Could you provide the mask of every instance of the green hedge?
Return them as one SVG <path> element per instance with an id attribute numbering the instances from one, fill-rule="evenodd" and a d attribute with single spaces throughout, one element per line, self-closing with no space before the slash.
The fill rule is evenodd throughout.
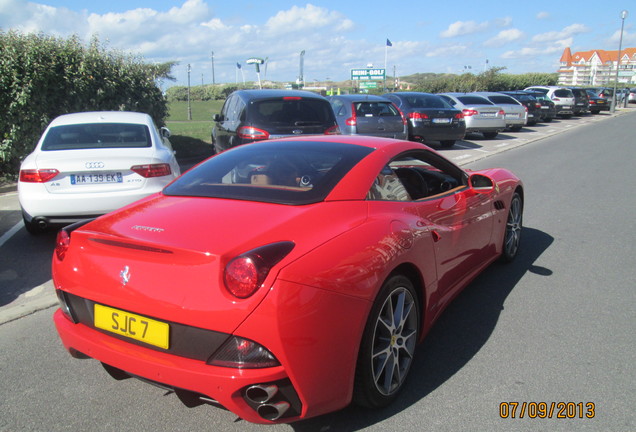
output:
<path id="1" fill-rule="evenodd" d="M 65 39 L 39 34 L 24 34 L 12 31 L 7 33 L 0 31 L 0 134 L 0 178 L 15 178 L 21 160 L 33 149 L 41 134 L 52 119 L 66 113 L 101 110 L 124 110 L 144 112 L 152 116 L 158 125 L 163 125 L 168 112 L 166 100 L 157 84 L 158 79 L 172 79 L 169 75 L 173 63 L 154 65 L 144 63 L 137 57 L 106 50 L 95 37 L 87 47 L 76 36 Z"/>

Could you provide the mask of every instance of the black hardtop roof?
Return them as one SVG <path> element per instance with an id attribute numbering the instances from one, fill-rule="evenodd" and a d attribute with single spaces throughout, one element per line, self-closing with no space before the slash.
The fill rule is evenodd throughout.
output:
<path id="1" fill-rule="evenodd" d="M 439 96 L 439 95 L 431 93 L 421 92 L 394 92 L 390 93 L 386 93 L 384 96 L 390 95 L 399 96 L 411 97 L 424 95 L 425 96 Z"/>
<path id="2" fill-rule="evenodd" d="M 318 99 L 327 101 L 325 97 L 313 92 L 300 90 L 290 90 L 268 89 L 254 89 L 252 90 L 238 90 L 233 93 L 245 101 L 264 99 L 273 99 L 287 97 L 297 97 Z"/>
<path id="3" fill-rule="evenodd" d="M 338 98 L 350 101 L 360 101 L 383 102 L 391 102 L 384 97 L 376 95 L 364 94 L 346 94 L 342 95 L 334 95 L 330 98 L 336 99 Z"/>

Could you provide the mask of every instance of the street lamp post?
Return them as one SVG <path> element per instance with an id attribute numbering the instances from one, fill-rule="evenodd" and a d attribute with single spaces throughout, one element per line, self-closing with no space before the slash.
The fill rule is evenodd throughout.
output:
<path id="1" fill-rule="evenodd" d="M 619 45 L 615 77 L 614 89 L 613 94 L 611 108 L 611 113 L 615 112 L 617 102 L 616 92 L 617 94 L 617 85 L 619 73 L 619 69 L 621 57 L 622 42 L 624 26 L 624 22 L 628 14 L 628 10 L 623 10 L 620 16 L 622 21 L 621 25 L 621 29 L 619 41 Z"/>

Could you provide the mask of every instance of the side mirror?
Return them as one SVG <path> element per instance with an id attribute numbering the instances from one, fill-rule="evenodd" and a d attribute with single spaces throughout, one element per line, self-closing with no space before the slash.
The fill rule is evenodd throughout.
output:
<path id="1" fill-rule="evenodd" d="M 221 122 L 222 120 L 222 119 L 221 115 L 217 114 L 214 114 L 212 118 L 213 120 L 213 121 L 217 122 Z"/>
<path id="2" fill-rule="evenodd" d="M 165 138 L 169 138 L 171 135 L 171 133 L 169 129 L 165 127 L 161 127 L 160 132 L 162 137 Z"/>
<path id="3" fill-rule="evenodd" d="M 477 193 L 487 194 L 490 193 L 496 189 L 496 185 L 494 181 L 490 178 L 484 175 L 480 174 L 472 174 L 469 178 L 469 185 L 472 190 Z"/>

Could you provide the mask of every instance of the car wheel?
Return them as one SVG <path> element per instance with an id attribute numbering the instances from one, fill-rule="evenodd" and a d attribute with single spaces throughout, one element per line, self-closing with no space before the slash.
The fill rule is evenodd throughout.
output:
<path id="1" fill-rule="evenodd" d="M 519 193 L 515 192 L 510 203 L 507 219 L 503 245 L 502 260 L 505 262 L 512 262 L 515 258 L 519 249 L 521 237 L 522 224 L 523 202 Z"/>
<path id="2" fill-rule="evenodd" d="M 483 132 L 483 134 L 484 138 L 489 139 L 494 139 L 498 134 L 498 132 Z"/>
<path id="3" fill-rule="evenodd" d="M 387 405 L 393 401 L 405 383 L 409 370 L 413 362 L 420 320 L 420 309 L 412 282 L 404 275 L 396 275 L 389 278 L 383 285 L 372 307 L 364 332 L 360 348 L 355 377 L 354 403 L 369 408 L 379 408 Z"/>
<path id="4" fill-rule="evenodd" d="M 455 143 L 457 141 L 453 140 L 444 140 L 439 142 L 443 148 L 448 148 L 452 147 Z"/>
<path id="5" fill-rule="evenodd" d="M 553 118 L 554 117 L 547 117 L 545 120 L 545 122 L 552 122 Z"/>
<path id="6" fill-rule="evenodd" d="M 600 112 L 600 110 L 592 110 L 591 113 L 594 114 L 599 114 Z"/>
<path id="7" fill-rule="evenodd" d="M 509 129 L 513 132 L 517 132 L 521 130 L 522 128 L 522 126 L 513 126 Z"/>

